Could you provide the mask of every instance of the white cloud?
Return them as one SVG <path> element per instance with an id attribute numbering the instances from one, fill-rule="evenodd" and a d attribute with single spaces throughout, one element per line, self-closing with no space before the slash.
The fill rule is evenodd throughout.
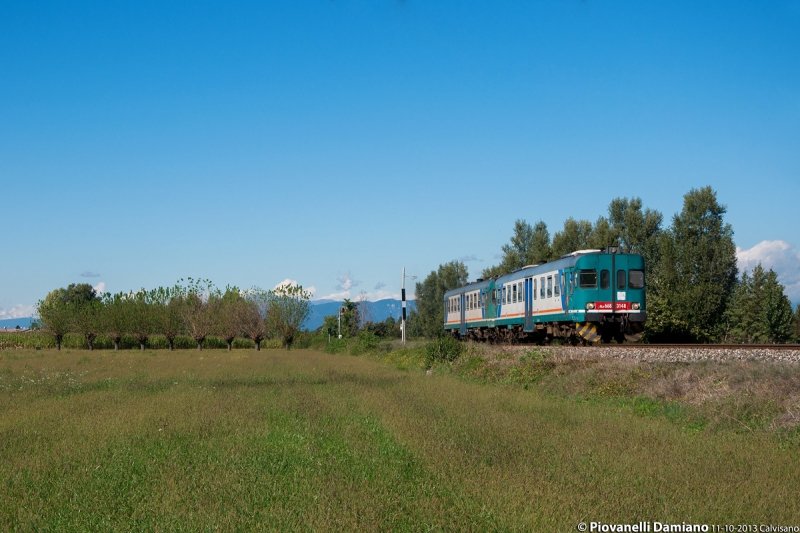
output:
<path id="1" fill-rule="evenodd" d="M 800 301 L 800 250 L 785 241 L 775 240 L 773 241 L 763 241 L 746 250 L 737 247 L 737 260 L 740 271 L 746 270 L 750 271 L 760 262 L 764 269 L 773 269 L 778 275 L 778 280 L 786 287 L 785 294 L 794 302 Z"/>
<path id="2" fill-rule="evenodd" d="M 353 280 L 350 271 L 345 272 L 338 277 L 339 283 L 335 288 L 336 291 L 348 291 L 352 288 L 358 286 L 362 282 Z"/>
<path id="3" fill-rule="evenodd" d="M 34 317 L 36 312 L 36 307 L 32 305 L 17 304 L 9 309 L 0 309 L 0 319 L 12 319 L 21 318 Z"/>
<path id="4" fill-rule="evenodd" d="M 321 296 L 317 299 L 326 299 L 340 301 L 352 298 L 349 290 L 345 291 L 337 292 L 326 295 Z"/>
<path id="5" fill-rule="evenodd" d="M 368 301 L 376 301 L 386 299 L 394 299 L 398 300 L 402 297 L 400 293 L 393 293 L 388 291 L 379 290 L 368 294 Z M 407 291 L 406 296 L 407 300 L 414 300 L 414 295 L 413 291 Z"/>
<path id="6" fill-rule="evenodd" d="M 93 287 L 96 293 L 99 295 L 103 294 L 105 291 L 106 286 L 105 282 L 99 282 L 98 284 Z"/>
<path id="7" fill-rule="evenodd" d="M 82 277 L 100 277 L 101 274 L 89 271 L 85 271 L 79 275 Z"/>
<path id="8" fill-rule="evenodd" d="M 281 287 L 285 287 L 298 286 L 298 281 L 287 278 L 274 286 L 273 291 L 278 291 Z M 309 292 L 313 298 L 313 296 L 317 289 L 314 285 L 307 287 L 303 287 L 303 290 Z"/>

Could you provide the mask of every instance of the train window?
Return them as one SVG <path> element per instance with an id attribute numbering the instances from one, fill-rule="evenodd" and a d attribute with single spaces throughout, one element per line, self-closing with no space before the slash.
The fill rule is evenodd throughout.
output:
<path id="1" fill-rule="evenodd" d="M 540 281 L 540 298 L 543 299 L 545 298 L 545 278 L 541 276 Z"/>
<path id="2" fill-rule="evenodd" d="M 517 301 L 517 288 L 516 284 L 512 286 L 512 303 L 516 303 Z"/>
<path id="3" fill-rule="evenodd" d="M 548 276 L 547 279 L 547 298 L 551 298 L 553 294 L 552 287 L 552 276 Z"/>
<path id="4" fill-rule="evenodd" d="M 506 301 L 507 295 L 507 289 L 508 288 L 504 287 L 502 289 L 502 303 L 505 304 L 507 303 L 507 299 Z"/>
<path id="5" fill-rule="evenodd" d="M 610 273 L 608 269 L 603 269 L 600 273 L 600 288 L 604 290 L 609 289 L 610 285 Z"/>
<path id="6" fill-rule="evenodd" d="M 559 277 L 557 274 L 554 279 L 554 296 L 558 297 L 559 295 L 560 297 L 560 288 Z"/>
<path id="7" fill-rule="evenodd" d="M 579 276 L 579 284 L 581 288 L 597 288 L 597 274 L 596 270 L 581 270 Z"/>
<path id="8" fill-rule="evenodd" d="M 523 284 L 521 281 L 518 285 L 519 302 L 524 302 L 524 295 L 523 288 Z"/>
<path id="9" fill-rule="evenodd" d="M 532 281 L 533 285 L 532 286 L 532 291 L 533 299 L 536 300 L 537 294 L 537 280 L 534 278 Z"/>
<path id="10" fill-rule="evenodd" d="M 644 287 L 644 272 L 641 270 L 629 270 L 629 288 L 640 289 Z"/>
<path id="11" fill-rule="evenodd" d="M 617 273 L 617 286 L 618 290 L 624 290 L 626 287 L 626 274 L 625 270 L 618 270 Z"/>

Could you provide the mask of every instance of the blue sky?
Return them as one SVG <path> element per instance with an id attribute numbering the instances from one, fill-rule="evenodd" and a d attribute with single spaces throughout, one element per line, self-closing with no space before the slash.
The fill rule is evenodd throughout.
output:
<path id="1" fill-rule="evenodd" d="M 596 221 L 615 196 L 638 197 L 670 220 L 688 190 L 711 184 L 725 204 L 745 266 L 767 257 L 796 301 L 800 301 L 800 9 L 800 0 L 765 2 L 454 2 L 320 0 L 252 3 L 106 2 L 3 2 L 0 7 L 0 219 L 4 234 L 0 267 L 0 317 L 23 314 L 51 289 L 85 281 L 114 292 L 174 283 L 185 276 L 210 278 L 217 283 L 270 288 L 288 278 L 314 289 L 315 298 L 369 292 L 374 299 L 399 294 L 401 267 L 421 277 L 451 259 L 465 259 L 473 277 L 495 261 L 517 218 L 545 221 L 554 233 L 568 216 Z"/>

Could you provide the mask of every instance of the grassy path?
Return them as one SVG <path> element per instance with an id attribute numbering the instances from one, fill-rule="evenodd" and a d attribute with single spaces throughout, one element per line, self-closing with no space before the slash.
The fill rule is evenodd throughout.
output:
<path id="1" fill-rule="evenodd" d="M 629 522 L 800 524 L 800 451 L 761 434 L 690 432 L 663 419 L 639 417 L 624 409 L 560 399 L 531 390 L 468 383 L 453 377 L 401 371 L 361 358 L 310 351 L 96 352 L 0 351 L 0 530 L 80 531 L 91 530 L 147 531 L 356 530 L 379 531 L 574 531 L 578 521 Z"/>

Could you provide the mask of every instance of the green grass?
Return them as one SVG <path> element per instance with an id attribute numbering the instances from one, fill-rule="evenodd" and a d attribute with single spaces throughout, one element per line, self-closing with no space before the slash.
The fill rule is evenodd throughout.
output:
<path id="1" fill-rule="evenodd" d="M 473 376 L 435 367 L 432 377 L 424 373 L 424 346 L 364 358 L 309 351 L 111 351 L 0 351 L 0 531 L 206 531 L 284 530 L 289 531 L 574 531 L 578 521 L 628 522 L 761 523 L 800 524 L 800 447 L 784 445 L 767 432 L 714 430 L 687 425 L 683 403 L 626 394 L 647 379 L 620 372 L 619 387 L 605 394 L 554 393 L 559 367 L 544 371 L 548 357 L 529 353 L 518 376 L 499 373 Z M 463 364 L 476 373 L 483 365 L 468 353 Z M 497 365 L 514 365 L 504 357 Z"/>

